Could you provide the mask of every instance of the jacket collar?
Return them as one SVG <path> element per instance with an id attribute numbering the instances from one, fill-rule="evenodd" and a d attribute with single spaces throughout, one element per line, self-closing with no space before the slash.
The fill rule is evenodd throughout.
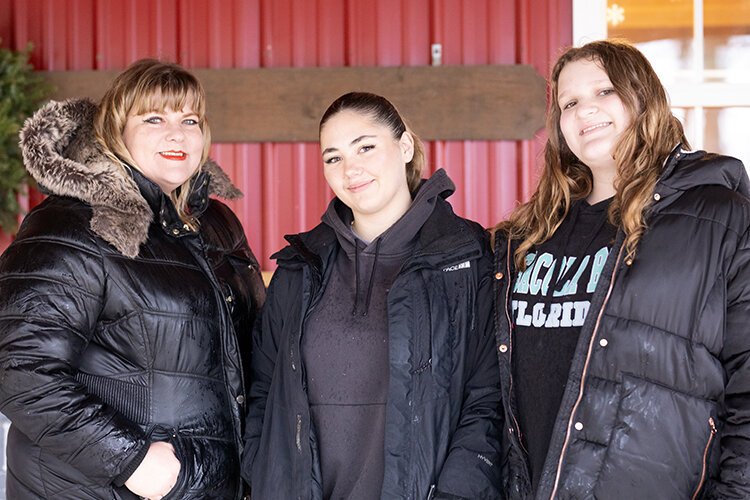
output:
<path id="1" fill-rule="evenodd" d="M 162 230 L 173 237 L 181 237 L 189 234 L 193 234 L 193 230 L 181 219 L 171 199 L 162 191 L 160 187 L 150 180 L 137 170 L 130 168 L 130 174 L 157 220 Z M 190 196 L 188 200 L 191 215 L 198 218 L 203 214 L 208 206 L 208 191 L 209 177 L 206 172 L 201 172 L 191 180 L 190 189 Z"/>
<path id="2" fill-rule="evenodd" d="M 439 267 L 454 263 L 460 259 L 470 260 L 480 256 L 484 250 L 481 241 L 487 235 L 480 227 L 474 227 L 454 214 L 449 203 L 441 197 L 436 203 L 434 210 L 420 230 L 414 253 L 405 267 L 418 266 Z M 337 238 L 334 230 L 326 224 L 321 223 L 310 231 L 284 237 L 290 244 L 270 257 L 282 267 L 297 267 L 304 264 L 310 265 L 322 276 L 324 267 L 337 247 Z"/>
<path id="3" fill-rule="evenodd" d="M 157 197 L 153 191 L 155 185 L 133 170 L 130 176 L 128 171 L 105 155 L 93 135 L 93 121 L 98 106 L 88 99 L 71 99 L 65 101 L 48 103 L 27 120 L 20 134 L 20 143 L 25 165 L 29 173 L 45 193 L 75 198 L 91 206 L 92 214 L 90 225 L 93 232 L 111 244 L 126 257 L 135 257 L 148 236 L 148 230 L 155 213 L 160 213 L 164 202 L 163 194 Z M 201 168 L 202 172 L 193 182 L 194 192 L 191 196 L 191 209 L 206 209 L 209 193 L 230 200 L 242 195 L 218 165 L 209 159 Z M 174 235 L 173 230 L 178 229 L 175 214 L 168 214 L 166 227 Z"/>
<path id="4" fill-rule="evenodd" d="M 656 210 L 667 206 L 677 199 L 683 192 L 696 187 L 706 185 L 721 186 L 750 198 L 750 182 L 746 171 L 741 161 L 735 158 L 701 151 L 688 151 L 680 143 L 671 153 L 665 162 L 663 171 L 655 189 L 655 196 L 660 202 L 655 206 Z"/>

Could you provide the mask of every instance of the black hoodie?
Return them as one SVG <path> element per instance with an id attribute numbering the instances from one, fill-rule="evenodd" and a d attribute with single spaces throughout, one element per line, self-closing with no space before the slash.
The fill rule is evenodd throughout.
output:
<path id="1" fill-rule="evenodd" d="M 372 242 L 362 242 L 351 229 L 352 211 L 337 199 L 333 199 L 321 220 L 335 231 L 340 249 L 320 301 L 307 318 L 302 344 L 312 418 L 317 434 L 323 482 L 324 498 L 380 499 L 384 469 L 384 441 L 386 405 L 388 394 L 388 345 L 387 294 L 401 267 L 412 252 L 418 232 L 430 215 L 441 192 L 455 187 L 442 170 L 421 185 L 407 213 Z"/>

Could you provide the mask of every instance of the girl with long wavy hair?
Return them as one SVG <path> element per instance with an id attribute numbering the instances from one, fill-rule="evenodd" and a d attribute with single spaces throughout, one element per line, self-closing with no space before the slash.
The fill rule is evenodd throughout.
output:
<path id="1" fill-rule="evenodd" d="M 618 41 L 599 41 L 565 51 L 552 69 L 544 167 L 536 193 L 495 228 L 497 314 L 496 330 L 507 431 L 506 484 L 510 498 L 596 498 L 621 499 L 748 498 L 750 494 L 750 319 L 750 184 L 743 164 L 734 158 L 689 149 L 680 122 L 672 115 L 664 88 L 646 58 L 634 46 Z"/>

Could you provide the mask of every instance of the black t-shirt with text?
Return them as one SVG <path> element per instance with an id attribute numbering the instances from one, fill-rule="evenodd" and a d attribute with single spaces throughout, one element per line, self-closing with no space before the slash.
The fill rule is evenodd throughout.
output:
<path id="1" fill-rule="evenodd" d="M 519 424 L 528 453 L 533 487 L 535 491 L 540 477 L 581 328 L 589 309 L 589 304 L 615 237 L 616 228 L 608 222 L 608 209 L 611 198 L 590 206 L 585 200 L 574 201 L 564 221 L 550 239 L 532 249 L 526 257 L 526 270 L 517 274 L 512 293 L 512 316 L 514 327 L 512 367 L 516 393 Z"/>

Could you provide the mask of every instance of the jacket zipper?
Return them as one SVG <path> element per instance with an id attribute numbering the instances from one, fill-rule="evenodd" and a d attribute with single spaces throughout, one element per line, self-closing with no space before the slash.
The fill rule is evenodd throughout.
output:
<path id="1" fill-rule="evenodd" d="M 709 417 L 708 422 L 710 429 L 710 434 L 705 447 L 703 455 L 703 459 L 700 480 L 698 485 L 694 493 L 690 499 L 694 500 L 697 498 L 704 484 L 707 468 L 708 454 L 713 440 L 717 431 L 713 417 Z"/>
<path id="2" fill-rule="evenodd" d="M 311 275 L 310 277 L 311 282 L 309 290 L 310 299 L 306 305 L 305 308 L 304 314 L 301 321 L 297 338 L 298 349 L 297 352 L 299 352 L 299 345 L 301 345 L 301 338 L 303 334 L 304 325 L 309 315 L 317 304 L 322 296 L 320 283 L 316 284 L 316 280 L 312 275 L 312 273 L 316 272 L 313 266 L 308 264 L 308 268 Z M 296 371 L 299 364 L 301 370 L 301 358 L 298 364 L 295 355 L 295 345 L 290 345 L 289 350 L 291 366 L 293 371 Z M 322 282 L 322 276 L 317 280 Z"/>
<path id="3" fill-rule="evenodd" d="M 601 307 L 598 312 L 597 318 L 589 343 L 588 349 L 583 369 L 577 398 L 572 408 L 569 418 L 565 437 L 558 462 L 555 479 L 552 491 L 550 495 L 550 500 L 554 500 L 558 490 L 561 477 L 562 466 L 568 445 L 569 445 L 574 417 L 582 400 L 589 366 L 594 345 L 604 311 L 609 300 L 615 283 L 615 279 L 622 256 L 624 248 L 624 243 L 618 251 L 618 255 L 613 268 L 608 289 Z"/>
<path id="4" fill-rule="evenodd" d="M 513 325 L 509 309 L 511 289 L 512 282 L 511 277 L 511 260 L 512 256 L 511 249 L 511 241 L 508 237 L 507 242 L 506 273 L 506 278 L 508 283 L 506 289 L 505 306 L 504 310 L 508 324 L 509 331 L 508 334 L 508 361 L 510 365 L 512 357 L 512 335 Z M 523 445 L 520 426 L 513 411 L 509 411 L 510 415 L 513 420 L 513 424 L 519 445 L 528 456 L 528 452 Z M 509 387 L 508 394 L 509 402 L 513 391 L 513 379 L 512 374 L 509 377 Z"/>
<path id="5" fill-rule="evenodd" d="M 301 343 L 301 337 L 303 334 L 304 325 L 307 318 L 312 310 L 317 304 L 320 299 L 320 286 L 316 286 L 315 280 L 311 275 L 310 295 L 310 299 L 308 303 L 299 328 L 298 343 L 298 350 Z M 295 445 L 300 454 L 302 451 L 301 441 L 302 419 L 302 413 L 296 413 L 295 436 Z M 295 346 L 291 344 L 290 349 L 291 366 L 293 371 L 296 371 L 298 367 L 295 361 Z M 304 374 L 301 374 L 303 392 L 307 391 L 306 383 L 304 378 Z M 313 266 L 309 266 L 310 274 L 315 272 Z M 302 370 L 301 361 L 301 355 L 300 358 L 299 369 Z"/>
<path id="6" fill-rule="evenodd" d="M 246 395 L 244 372 L 241 360 L 237 360 L 239 379 L 240 394 L 232 395 L 232 387 L 227 372 L 227 363 L 231 357 L 228 352 L 228 346 L 229 338 L 236 335 L 231 313 L 233 295 L 225 296 L 224 291 L 207 254 L 205 239 L 199 231 L 197 235 L 200 255 L 198 256 L 204 271 L 213 289 L 217 302 L 220 320 L 220 327 L 219 336 L 222 353 L 221 360 L 221 365 L 224 383 L 226 390 L 226 396 L 229 401 L 228 405 L 232 410 L 232 418 L 234 426 L 235 441 L 242 450 L 243 442 L 240 429 L 242 428 L 243 420 L 240 416 L 241 409 L 236 409 L 237 397 Z M 237 344 L 238 355 L 239 357 L 239 348 Z"/>
<path id="7" fill-rule="evenodd" d="M 301 436 L 302 418 L 301 414 L 297 414 L 296 417 L 296 432 L 295 443 L 298 450 L 300 452 L 302 451 L 301 446 Z"/>

